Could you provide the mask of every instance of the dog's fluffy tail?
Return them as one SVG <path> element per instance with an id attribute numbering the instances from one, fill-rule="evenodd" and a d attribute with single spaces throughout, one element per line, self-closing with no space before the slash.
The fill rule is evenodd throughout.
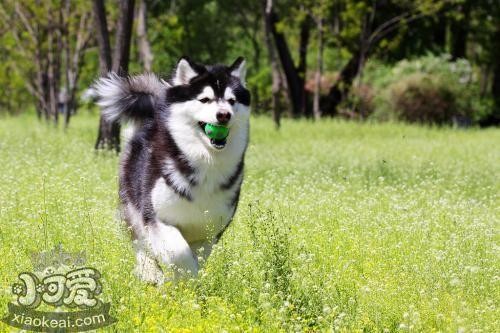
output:
<path id="1" fill-rule="evenodd" d="M 135 123 L 142 123 L 145 119 L 153 118 L 154 114 L 155 106 L 164 99 L 168 84 L 153 74 L 144 74 L 133 76 L 121 77 L 114 73 L 109 73 L 108 75 L 97 80 L 93 85 L 90 93 L 97 103 L 101 108 L 103 116 L 109 121 L 131 121 Z"/>

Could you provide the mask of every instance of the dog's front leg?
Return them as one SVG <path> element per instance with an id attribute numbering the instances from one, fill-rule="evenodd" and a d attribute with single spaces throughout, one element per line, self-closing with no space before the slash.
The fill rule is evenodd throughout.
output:
<path id="1" fill-rule="evenodd" d="M 147 240 L 152 255 L 162 264 L 173 270 L 175 279 L 187 276 L 196 276 L 198 272 L 198 263 L 196 258 L 193 254 L 189 245 L 179 230 L 174 226 L 165 224 L 158 220 L 154 224 L 147 227 Z"/>

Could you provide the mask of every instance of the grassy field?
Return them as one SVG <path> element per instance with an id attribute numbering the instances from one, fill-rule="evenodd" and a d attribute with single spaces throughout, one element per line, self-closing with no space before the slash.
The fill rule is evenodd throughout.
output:
<path id="1" fill-rule="evenodd" d="M 74 118 L 69 131 L 55 129 L 27 117 L 0 119 L 0 318 L 7 310 L 7 303 L 11 300 L 10 287 L 21 271 L 31 270 L 30 254 L 62 243 L 64 249 L 75 251 L 86 250 L 89 264 L 102 272 L 103 299 L 112 303 L 111 312 L 119 321 L 109 331 L 129 332 L 166 331 L 182 332 L 229 331 L 391 331 L 498 332 L 500 325 L 500 216 L 500 130 L 462 130 L 427 128 L 395 124 L 362 124 L 333 121 L 318 123 L 285 121 L 281 132 L 273 131 L 270 119 L 254 118 L 246 163 L 245 181 L 236 218 L 197 279 L 174 284 L 168 283 L 159 288 L 143 284 L 132 275 L 134 260 L 132 245 L 123 226 L 116 218 L 117 192 L 117 158 L 112 154 L 96 154 L 93 150 L 97 119 L 83 114 Z M 9 331 L 9 327 L 0 322 L 0 331 Z"/>

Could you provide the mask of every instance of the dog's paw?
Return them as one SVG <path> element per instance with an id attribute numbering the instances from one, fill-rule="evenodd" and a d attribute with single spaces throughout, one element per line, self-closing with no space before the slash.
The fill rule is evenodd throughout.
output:
<path id="1" fill-rule="evenodd" d="M 165 281 L 165 277 L 161 269 L 155 260 L 151 258 L 141 251 L 137 253 L 137 261 L 136 266 L 134 270 L 134 274 L 141 280 L 147 283 L 153 284 L 158 286 L 163 284 Z"/>

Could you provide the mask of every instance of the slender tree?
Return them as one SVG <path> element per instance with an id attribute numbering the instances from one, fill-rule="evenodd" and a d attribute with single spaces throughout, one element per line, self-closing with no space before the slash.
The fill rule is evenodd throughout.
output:
<path id="1" fill-rule="evenodd" d="M 99 46 L 100 69 L 102 74 L 108 73 L 110 69 L 114 72 L 123 75 L 127 75 L 130 55 L 130 48 L 133 22 L 134 12 L 134 0 L 121 0 L 119 7 L 119 15 L 115 39 L 115 45 L 112 57 L 111 53 L 105 8 L 103 0 L 94 0 L 94 9 L 95 23 L 97 31 L 97 39 Z M 97 139 L 95 145 L 95 149 L 113 149 L 118 153 L 120 150 L 120 126 L 118 122 L 109 122 L 101 116 L 100 118 Z"/>
<path id="2" fill-rule="evenodd" d="M 492 114 L 489 118 L 489 125 L 500 125 L 500 20 L 498 20 L 496 30 L 494 37 L 494 43 L 496 47 L 494 49 L 495 54 L 494 61 L 494 67 L 492 87 L 492 93 L 494 101 L 494 109 Z"/>
<path id="3" fill-rule="evenodd" d="M 77 33 L 73 44 L 71 39 L 75 38 L 69 34 L 70 29 L 62 29 L 62 38 L 63 60 L 65 69 L 65 87 L 61 95 L 60 102 L 64 98 L 65 123 L 65 127 L 68 127 L 71 115 L 75 114 L 78 107 L 76 94 L 78 86 L 78 82 L 84 62 L 84 51 L 88 48 L 91 37 L 91 13 L 90 9 L 82 13 L 78 20 L 72 20 L 71 12 L 75 10 L 71 0 L 65 0 L 64 7 L 62 8 L 61 15 L 63 22 L 68 22 L 68 26 L 75 25 Z"/>
<path id="4" fill-rule="evenodd" d="M 300 116 L 304 116 L 309 114 L 308 106 L 307 101 L 307 91 L 305 90 L 305 86 L 307 71 L 307 58 L 310 39 L 311 21 L 309 15 L 303 15 L 300 24 L 299 47 L 299 61 L 298 65 L 296 69 L 299 79 L 300 91 L 302 95 L 300 99 Z M 305 11 L 303 5 L 300 10 L 304 13 Z"/>
<path id="5" fill-rule="evenodd" d="M 452 60 L 456 60 L 460 58 L 466 58 L 466 54 L 467 40 L 469 33 L 470 27 L 471 1 L 467 0 L 460 4 L 459 4 L 453 13 L 454 14 L 451 20 L 450 28 L 451 36 L 451 52 Z"/>
<path id="6" fill-rule="evenodd" d="M 113 63 L 112 70 L 120 75 L 126 75 L 128 72 L 128 68 L 130 57 L 130 50 L 134 13 L 134 0 L 121 0 L 119 6 L 120 15 L 119 15 L 115 39 L 115 45 L 113 55 Z"/>
<path id="7" fill-rule="evenodd" d="M 289 47 L 283 32 L 278 30 L 277 25 L 279 21 L 279 17 L 274 9 L 272 1 L 266 5 L 267 7 L 265 19 L 269 23 L 271 34 L 273 37 L 286 80 L 287 88 L 293 117 L 299 117 L 304 113 L 305 101 L 305 95 L 304 82 L 305 72 L 301 78 L 300 69 L 295 66 Z M 302 33 L 301 43 L 301 48 L 307 45 L 308 35 L 307 29 L 303 26 L 301 27 Z M 305 61 L 304 59 L 303 68 L 305 71 Z"/>
<path id="8" fill-rule="evenodd" d="M 100 71 L 101 75 L 106 75 L 111 69 L 112 64 L 111 53 L 110 41 L 108 28 L 105 7 L 103 0 L 93 0 L 93 7 L 95 23 L 96 33 L 96 38 L 98 46 L 99 54 L 99 61 Z"/>
<path id="9" fill-rule="evenodd" d="M 147 34 L 147 8 L 145 0 L 140 0 L 136 10 L 137 24 L 136 32 L 137 34 L 137 41 L 140 59 L 146 72 L 151 72 L 152 70 L 153 55 L 151 50 L 151 46 Z"/>
<path id="10" fill-rule="evenodd" d="M 314 119 L 319 120 L 322 113 L 320 107 L 320 103 L 321 85 L 323 70 L 324 35 L 324 31 L 325 29 L 324 24 L 326 13 L 328 13 L 332 4 L 328 1 L 320 0 L 316 0 L 311 3 L 310 10 L 308 10 L 309 16 L 312 18 L 316 25 L 317 41 L 316 68 L 314 78 L 313 112 Z"/>
<path id="11" fill-rule="evenodd" d="M 280 92 L 282 88 L 282 84 L 281 75 L 279 71 L 279 66 L 277 56 L 276 58 L 275 46 L 273 42 L 272 37 L 271 27 L 272 23 L 269 18 L 271 18 L 269 14 L 272 8 L 272 0 L 261 0 L 262 8 L 264 20 L 264 24 L 265 40 L 268 52 L 268 57 L 271 68 L 272 84 L 271 88 L 272 96 L 272 103 L 271 107 L 273 120 L 277 129 L 281 128 L 280 127 L 281 113 L 281 109 L 279 101 L 280 99 Z"/>

